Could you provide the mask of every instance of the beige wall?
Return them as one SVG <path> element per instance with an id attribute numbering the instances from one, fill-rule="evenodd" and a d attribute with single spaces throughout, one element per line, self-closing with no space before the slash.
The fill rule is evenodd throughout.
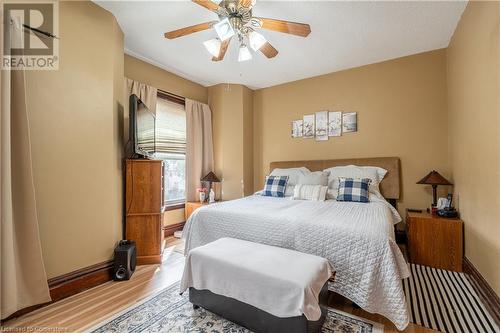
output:
<path id="1" fill-rule="evenodd" d="M 447 151 L 446 55 L 444 50 L 438 50 L 294 82 L 256 91 L 254 95 L 254 177 L 255 190 L 262 188 L 265 174 L 269 171 L 269 162 L 283 160 L 305 160 L 368 157 L 395 156 L 401 157 L 402 171 L 402 196 L 399 206 L 401 213 L 406 207 L 425 208 L 431 204 L 431 188 L 414 184 L 431 170 L 436 169 L 445 176 L 449 175 Z M 358 132 L 351 133 L 322 142 L 317 142 L 313 139 L 291 138 L 291 121 L 321 110 L 349 111 L 358 113 Z"/>
<path id="2" fill-rule="evenodd" d="M 254 193 L 254 180 L 253 141 L 253 91 L 244 86 L 243 87 L 242 95 L 243 111 L 243 144 L 244 148 L 243 153 L 243 164 L 244 168 L 243 172 L 244 188 L 244 195 L 246 196 Z"/>
<path id="3" fill-rule="evenodd" d="M 143 61 L 128 55 L 125 55 L 125 77 L 147 84 L 162 90 L 201 102 L 206 103 L 208 102 L 208 91 L 206 87 L 183 78 Z"/>
<path id="4" fill-rule="evenodd" d="M 222 108 L 224 107 L 223 102 L 223 93 L 224 85 L 216 85 L 208 88 L 208 96 L 209 104 L 212 114 L 213 141 L 214 159 L 214 171 L 221 181 L 222 180 L 223 160 L 223 153 L 224 133 L 222 129 L 223 127 L 223 113 Z"/>
<path id="5" fill-rule="evenodd" d="M 122 237 L 122 210 L 121 153 L 123 145 L 120 125 L 123 117 L 123 35 L 113 16 L 109 13 L 91 2 L 60 2 L 60 65 L 58 71 L 27 71 L 27 103 L 30 116 L 34 179 L 43 255 L 47 272 L 49 278 L 111 259 L 115 243 Z"/>
<path id="6" fill-rule="evenodd" d="M 500 196 L 498 191 L 500 187 L 500 12 L 500 3 L 474 1 L 469 3 L 454 34 L 447 53 L 448 59 L 449 145 L 451 168 L 453 178 L 456 203 L 465 223 L 465 254 L 498 294 L 500 294 Z"/>
<path id="7" fill-rule="evenodd" d="M 180 223 L 185 221 L 185 211 L 182 207 L 182 209 L 169 210 L 164 212 L 163 217 L 163 222 L 164 226 L 172 225 L 175 224 Z"/>
<path id="8" fill-rule="evenodd" d="M 208 103 L 208 88 L 178 76 L 148 63 L 128 55 L 125 55 L 125 77 L 147 84 L 162 90 L 205 103 Z M 184 221 L 184 209 L 168 211 L 164 214 L 164 225 L 170 225 L 179 223 Z"/>
<path id="9" fill-rule="evenodd" d="M 215 171 L 222 181 L 222 198 L 226 200 L 238 198 L 251 193 L 253 189 L 252 181 L 252 160 L 253 156 L 252 147 L 252 115 L 253 111 L 252 104 L 252 91 L 244 86 L 231 84 L 219 84 L 208 88 L 209 96 L 209 103 L 213 116 L 214 155 Z"/>

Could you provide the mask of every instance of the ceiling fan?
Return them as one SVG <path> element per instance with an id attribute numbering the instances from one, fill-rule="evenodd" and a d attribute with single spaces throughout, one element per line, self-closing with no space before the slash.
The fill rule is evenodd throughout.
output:
<path id="1" fill-rule="evenodd" d="M 266 39 L 263 35 L 256 31 L 262 28 L 303 37 L 307 37 L 311 31 L 310 26 L 306 24 L 267 18 L 253 17 L 252 10 L 256 0 L 223 0 L 218 3 L 208 0 L 191 0 L 195 3 L 217 14 L 220 20 L 206 22 L 172 31 L 165 33 L 166 39 L 173 39 L 212 28 L 216 31 L 218 37 L 204 42 L 204 45 L 213 56 L 211 61 L 219 61 L 223 60 L 229 44 L 234 35 L 236 36 L 240 45 L 239 52 L 238 61 L 244 61 L 249 60 L 253 57 L 246 43 L 255 51 L 260 51 L 268 58 L 273 58 L 279 53 Z"/>

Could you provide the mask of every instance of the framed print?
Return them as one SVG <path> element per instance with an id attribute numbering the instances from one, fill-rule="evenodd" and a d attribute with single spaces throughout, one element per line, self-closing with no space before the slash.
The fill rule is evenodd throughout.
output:
<path id="1" fill-rule="evenodd" d="M 303 137 L 306 138 L 314 138 L 315 134 L 315 115 L 313 114 L 311 115 L 304 115 L 303 118 Z"/>
<path id="2" fill-rule="evenodd" d="M 328 115 L 328 136 L 332 137 L 341 136 L 342 130 L 342 112 L 329 112 Z"/>
<path id="3" fill-rule="evenodd" d="M 298 138 L 303 136 L 303 120 L 296 120 L 292 121 L 292 138 Z"/>
<path id="4" fill-rule="evenodd" d="M 357 113 L 355 112 L 351 112 L 349 113 L 343 113 L 342 118 L 342 131 L 343 133 L 356 132 L 357 130 Z"/>
<path id="5" fill-rule="evenodd" d="M 328 140 L 328 111 L 319 111 L 321 112 L 316 112 L 315 117 L 315 136 L 317 141 L 324 141 Z"/>

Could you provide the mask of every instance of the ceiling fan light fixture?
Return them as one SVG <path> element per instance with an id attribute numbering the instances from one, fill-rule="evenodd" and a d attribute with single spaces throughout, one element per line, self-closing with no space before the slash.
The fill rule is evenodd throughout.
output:
<path id="1" fill-rule="evenodd" d="M 242 44 L 240 47 L 239 51 L 238 60 L 240 62 L 247 61 L 252 59 L 252 55 L 250 51 L 246 45 Z"/>
<path id="2" fill-rule="evenodd" d="M 215 39 L 211 39 L 204 42 L 203 43 L 208 52 L 215 57 L 218 57 L 220 52 L 221 46 L 221 41 L 217 38 L 213 38 Z"/>
<path id="3" fill-rule="evenodd" d="M 213 25 L 214 28 L 218 36 L 221 41 L 224 41 L 235 35 L 235 32 L 233 28 L 230 23 L 228 18 L 226 18 Z"/>
<path id="4" fill-rule="evenodd" d="M 254 31 L 251 31 L 249 35 L 249 43 L 251 47 L 254 51 L 258 51 L 267 41 L 265 37 L 259 33 Z"/>

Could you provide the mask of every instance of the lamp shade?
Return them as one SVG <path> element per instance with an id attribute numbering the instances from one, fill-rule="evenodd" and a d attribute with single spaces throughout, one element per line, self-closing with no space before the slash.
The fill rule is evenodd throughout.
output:
<path id="1" fill-rule="evenodd" d="M 267 41 L 264 36 L 254 31 L 251 31 L 249 35 L 249 43 L 251 47 L 254 51 L 258 51 Z"/>
<path id="2" fill-rule="evenodd" d="M 211 171 L 206 175 L 200 179 L 201 181 L 210 182 L 216 182 L 216 183 L 220 182 L 220 181 L 216 175 Z"/>
<path id="3" fill-rule="evenodd" d="M 454 185 L 436 171 L 434 170 L 433 170 L 419 181 L 418 180 L 417 184 L 440 185 Z"/>
<path id="4" fill-rule="evenodd" d="M 240 62 L 246 61 L 252 59 L 252 55 L 250 52 L 250 51 L 246 45 L 242 44 L 240 47 L 239 51 L 238 60 Z"/>
<path id="5" fill-rule="evenodd" d="M 213 25 L 213 27 L 215 30 L 218 36 L 221 41 L 224 41 L 235 35 L 235 32 L 228 18 L 226 18 Z"/>
<path id="6" fill-rule="evenodd" d="M 221 46 L 221 41 L 217 38 L 215 38 L 204 42 L 203 43 L 209 53 L 215 57 L 218 57 L 220 52 Z"/>

